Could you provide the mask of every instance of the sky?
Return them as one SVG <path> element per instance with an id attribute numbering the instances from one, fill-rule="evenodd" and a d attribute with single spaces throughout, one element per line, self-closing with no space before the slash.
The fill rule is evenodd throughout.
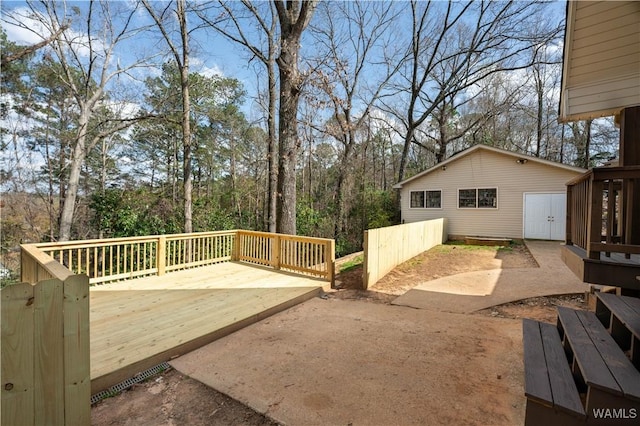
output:
<path id="1" fill-rule="evenodd" d="M 212 30 L 193 31 L 193 37 L 191 44 L 190 71 L 199 73 L 209 77 L 215 75 L 237 78 L 241 81 L 249 93 L 255 93 L 258 89 L 255 68 L 261 69 L 256 63 L 248 64 L 246 52 Z M 0 22 L 9 40 L 21 45 L 31 45 L 39 42 L 50 33 L 47 29 L 36 20 L 28 17 L 28 10 L 24 1 L 3 0 L 1 5 L 2 17 Z M 125 66 L 146 55 L 151 51 L 160 51 L 164 53 L 163 58 L 154 57 L 154 61 L 159 63 L 173 59 L 165 42 L 158 38 L 159 32 L 155 29 L 153 39 L 149 35 L 143 36 L 139 35 L 134 39 L 125 41 L 115 52 L 114 66 Z M 134 18 L 134 25 L 154 25 L 146 10 L 140 7 Z M 140 85 L 145 76 L 159 75 L 159 68 L 140 68 L 137 73 L 131 73 L 138 76 Z M 77 23 L 74 23 L 68 33 L 85 41 L 87 37 Z M 21 15 L 20 22 L 24 23 L 26 28 L 14 25 L 8 22 L 11 13 L 17 13 Z M 84 1 L 68 2 L 69 8 L 78 7 L 82 12 L 86 13 L 88 2 Z M 116 0 L 111 2 L 116 4 L 120 7 L 126 6 L 130 11 L 134 2 L 129 0 Z M 78 53 L 87 55 L 86 49 L 81 48 Z M 245 103 L 246 112 L 250 112 L 250 105 Z"/>

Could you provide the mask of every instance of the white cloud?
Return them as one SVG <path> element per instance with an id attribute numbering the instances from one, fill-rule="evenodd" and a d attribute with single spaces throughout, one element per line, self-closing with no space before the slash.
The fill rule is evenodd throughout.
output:
<path id="1" fill-rule="evenodd" d="M 23 7 L 19 7 L 4 13 L 3 26 L 9 40 L 21 45 L 32 45 L 40 42 L 50 37 L 54 30 L 47 16 Z M 65 31 L 66 37 L 77 54 L 81 57 L 88 57 L 90 52 L 88 45 L 88 37 L 85 35 L 70 28 Z M 96 51 L 104 50 L 104 45 L 100 39 L 94 38 L 92 48 Z"/>
<path id="2" fill-rule="evenodd" d="M 40 42 L 50 36 L 51 32 L 39 21 L 29 16 L 32 13 L 26 8 L 22 7 L 13 9 L 10 13 L 3 21 L 3 28 L 6 33 L 9 40 L 21 45 L 31 45 Z M 12 21 L 21 23 L 21 25 L 15 25 Z M 10 21 L 6 19 L 9 17 Z"/>
<path id="3" fill-rule="evenodd" d="M 221 77 L 225 76 L 222 69 L 215 64 L 211 66 L 207 66 L 202 59 L 195 57 L 197 58 L 190 58 L 191 63 L 193 71 L 194 71 L 206 77 L 215 77 L 213 76 Z"/>

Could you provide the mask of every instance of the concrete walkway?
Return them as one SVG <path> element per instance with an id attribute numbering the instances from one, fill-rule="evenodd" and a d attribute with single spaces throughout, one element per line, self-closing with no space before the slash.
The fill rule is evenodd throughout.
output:
<path id="1" fill-rule="evenodd" d="M 527 247 L 539 265 L 539 268 L 497 269 L 493 270 L 468 272 L 421 283 L 403 295 L 394 300 L 393 304 L 421 309 L 437 310 L 445 312 L 468 313 L 498 305 L 532 297 L 577 293 L 582 293 L 588 290 L 588 286 L 579 280 L 566 266 L 560 258 L 560 243 L 556 242 L 531 240 L 526 242 Z"/>

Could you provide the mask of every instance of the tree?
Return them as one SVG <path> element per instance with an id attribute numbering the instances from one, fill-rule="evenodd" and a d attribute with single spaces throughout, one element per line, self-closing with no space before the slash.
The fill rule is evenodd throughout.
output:
<path id="1" fill-rule="evenodd" d="M 526 68 L 531 65 L 531 58 L 537 56 L 524 53 L 536 50 L 558 34 L 561 28 L 560 22 L 545 31 L 533 31 L 530 22 L 538 22 L 543 8 L 540 3 L 508 1 L 510 2 L 473 1 L 457 3 L 419 2 L 411 1 L 412 27 L 409 56 L 403 74 L 404 88 L 407 98 L 406 108 L 400 116 L 406 127 L 403 150 L 398 173 L 398 181 L 404 180 L 410 145 L 417 143 L 416 132 L 439 107 L 442 114 L 451 111 L 452 102 L 466 90 L 492 74 Z M 446 146 L 438 146 L 436 154 L 437 161 L 442 161 L 446 153 Z M 447 120 L 440 119 L 441 126 Z M 447 138 L 440 140 L 445 145 Z"/>
<path id="2" fill-rule="evenodd" d="M 277 13 L 280 31 L 280 52 L 276 61 L 279 71 L 279 162 L 278 175 L 277 232 L 287 234 L 296 234 L 296 166 L 298 150 L 300 145 L 297 128 L 298 124 L 297 116 L 300 93 L 304 79 L 299 70 L 298 58 L 299 54 L 301 37 L 310 20 L 317 5 L 317 0 L 304 1 L 298 0 L 273 0 Z"/>
<path id="3" fill-rule="evenodd" d="M 230 40 L 247 49 L 252 58 L 256 58 L 263 64 L 267 71 L 267 108 L 266 106 L 268 145 L 267 152 L 268 174 L 267 192 L 268 196 L 267 225 L 269 232 L 276 232 L 278 169 L 278 139 L 276 118 L 278 98 L 276 68 L 276 60 L 278 48 L 278 37 L 276 11 L 273 3 L 258 3 L 245 0 L 239 2 L 231 2 L 219 1 L 217 8 L 201 8 L 198 12 L 198 16 L 208 25 Z M 255 41 L 248 32 L 246 28 L 257 27 L 260 35 Z"/>
<path id="4" fill-rule="evenodd" d="M 166 19 L 172 19 L 169 12 L 172 3 L 167 4 L 159 15 L 155 12 L 148 0 L 141 0 L 156 24 L 171 51 L 180 75 L 180 86 L 182 97 L 182 115 L 181 120 L 183 156 L 183 173 L 184 221 L 184 232 L 189 233 L 193 231 L 192 220 L 192 137 L 190 123 L 189 67 L 189 40 L 190 36 L 187 21 L 186 0 L 176 0 L 175 16 L 179 24 L 180 46 L 175 45 L 165 23 Z"/>
<path id="5" fill-rule="evenodd" d="M 60 32 L 68 23 L 67 3 L 50 1 L 38 3 L 30 1 L 27 4 L 28 12 L 23 15 L 20 9 L 15 9 L 5 16 L 5 20 L 25 30 L 35 33 L 40 26 L 50 35 L 60 33 L 47 47 L 48 51 L 60 66 L 56 77 L 60 84 L 66 87 L 75 101 L 78 112 L 77 130 L 72 141 L 69 175 L 61 212 L 58 238 L 62 241 L 70 239 L 79 189 L 80 176 L 87 154 L 101 139 L 130 126 L 135 120 L 128 118 L 97 120 L 96 125 L 99 131 L 93 132 L 90 126 L 97 109 L 108 100 L 107 86 L 117 78 L 140 64 L 141 60 L 123 67 L 119 66 L 114 69 L 114 51 L 119 44 L 139 34 L 143 29 L 133 25 L 136 8 L 117 8 L 116 4 L 106 1 L 86 3 L 84 10 L 76 6 L 70 7 L 77 25 L 82 27 L 82 34 L 69 30 Z M 35 20 L 39 25 L 30 25 Z M 79 72 L 80 78 L 76 78 Z"/>
<path id="6" fill-rule="evenodd" d="M 343 231 L 346 208 L 345 203 L 344 185 L 352 165 L 352 155 L 358 141 L 357 133 L 370 119 L 370 113 L 378 99 L 385 94 L 386 87 L 397 71 L 401 62 L 394 48 L 390 47 L 393 40 L 392 27 L 398 23 L 396 9 L 392 3 L 358 1 L 341 3 L 323 3 L 319 11 L 321 20 L 312 28 L 318 48 L 318 68 L 311 83 L 328 99 L 327 103 L 330 109 L 330 118 L 326 124 L 325 131 L 343 146 L 340 160 L 335 191 L 335 224 L 333 236 L 337 239 Z"/>

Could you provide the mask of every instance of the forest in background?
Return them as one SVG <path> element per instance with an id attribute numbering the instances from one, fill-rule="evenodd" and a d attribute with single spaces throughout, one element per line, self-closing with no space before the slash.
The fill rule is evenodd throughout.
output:
<path id="1" fill-rule="evenodd" d="M 203 2 L 131 0 L 127 2 L 3 2 L 0 39 L 2 56 L 0 111 L 2 162 L 0 171 L 2 263 L 13 268 L 12 257 L 20 243 L 218 230 L 237 228 L 335 238 L 337 256 L 361 250 L 364 229 L 396 224 L 398 211 L 393 185 L 475 144 L 484 144 L 581 167 L 593 166 L 617 155 L 617 130 L 609 119 L 559 125 L 557 119 L 564 28 L 563 7 L 555 3 L 514 1 L 428 2 L 207 1 Z M 202 59 L 224 45 L 231 46 L 226 56 L 245 70 L 242 76 L 213 70 Z M 17 28 L 37 36 L 37 44 L 17 43 L 8 36 Z"/>

